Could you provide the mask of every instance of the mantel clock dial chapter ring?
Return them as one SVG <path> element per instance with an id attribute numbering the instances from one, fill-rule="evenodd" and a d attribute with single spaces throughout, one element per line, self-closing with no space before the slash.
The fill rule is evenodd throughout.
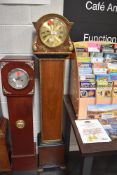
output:
<path id="1" fill-rule="evenodd" d="M 57 47 L 64 43 L 65 40 L 68 34 L 68 31 L 67 26 L 62 19 L 56 18 L 58 17 L 54 17 L 52 18 L 51 16 L 51 18 L 43 22 L 39 29 L 39 36 L 42 43 L 48 47 L 51 48 Z"/>

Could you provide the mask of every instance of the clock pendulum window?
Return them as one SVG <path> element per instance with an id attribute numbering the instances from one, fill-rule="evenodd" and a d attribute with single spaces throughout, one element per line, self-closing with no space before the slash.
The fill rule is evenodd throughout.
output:
<path id="1" fill-rule="evenodd" d="M 4 95 L 8 97 L 7 98 L 9 117 L 10 130 L 12 149 L 11 161 L 12 169 L 13 171 L 26 170 L 36 170 L 37 168 L 37 162 L 36 157 L 35 144 L 33 140 L 33 125 L 32 108 L 34 89 L 34 62 L 31 57 L 22 57 L 14 56 L 16 57 L 10 56 L 12 57 L 7 57 L 3 58 L 0 63 L 1 64 L 2 86 Z"/>
<path id="2" fill-rule="evenodd" d="M 40 170 L 44 168 L 55 167 L 64 167 L 64 144 L 62 136 L 62 125 L 63 117 L 62 119 L 63 109 L 62 105 L 63 103 L 63 99 L 64 77 L 64 66 L 65 60 L 70 58 L 73 50 L 73 46 L 71 41 L 69 37 L 69 32 L 72 25 L 66 18 L 60 15 L 56 14 L 49 14 L 42 17 L 36 22 L 33 23 L 36 30 L 36 38 L 33 44 L 33 52 L 35 55 L 35 59 L 39 60 L 40 68 L 39 74 L 40 80 L 40 91 L 41 125 L 41 132 L 39 142 L 39 164 Z"/>

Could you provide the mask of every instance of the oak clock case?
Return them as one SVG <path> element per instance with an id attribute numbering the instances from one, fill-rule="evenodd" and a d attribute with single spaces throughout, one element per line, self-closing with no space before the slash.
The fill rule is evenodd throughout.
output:
<path id="1" fill-rule="evenodd" d="M 36 38 L 33 44 L 33 53 L 35 54 L 36 58 L 39 62 L 40 68 L 39 72 L 40 82 L 40 86 L 41 120 L 41 135 L 39 145 L 39 160 L 40 168 L 53 167 L 55 166 L 62 167 L 64 166 L 64 144 L 62 136 L 62 117 L 63 111 L 62 107 L 63 101 L 64 77 L 64 63 L 67 58 L 70 58 L 71 51 L 73 50 L 73 46 L 71 41 L 69 37 L 69 33 L 72 23 L 68 21 L 65 17 L 57 14 L 49 14 L 42 17 L 36 22 L 33 23 L 36 30 Z"/>
<path id="2" fill-rule="evenodd" d="M 12 146 L 12 168 L 14 171 L 17 170 L 36 170 L 36 161 L 35 144 L 33 140 L 33 124 L 32 107 L 33 103 L 34 87 L 34 62 L 31 57 L 19 57 L 15 56 L 17 57 L 5 57 L 5 58 L 1 60 L 2 87 L 4 95 L 7 96 L 8 109 L 9 115 L 10 131 Z"/>

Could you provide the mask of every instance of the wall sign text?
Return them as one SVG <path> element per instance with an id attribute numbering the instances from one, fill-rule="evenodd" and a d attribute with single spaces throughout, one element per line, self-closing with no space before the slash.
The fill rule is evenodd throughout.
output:
<path id="1" fill-rule="evenodd" d="M 92 1 L 87 1 L 85 5 L 85 6 L 88 11 L 92 10 L 93 11 L 99 11 L 103 12 L 103 11 L 116 13 L 117 11 L 117 4 L 108 3 L 110 4 L 106 5 L 108 4 L 104 4 L 106 3 L 104 2 L 93 3 Z"/>

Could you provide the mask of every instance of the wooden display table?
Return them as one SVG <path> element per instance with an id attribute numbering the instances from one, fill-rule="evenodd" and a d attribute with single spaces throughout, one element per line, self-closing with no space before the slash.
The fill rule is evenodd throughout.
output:
<path id="1" fill-rule="evenodd" d="M 1 117 L 0 118 L 0 172 L 6 172 L 11 170 L 10 167 L 10 166 L 9 160 L 7 147 L 6 142 L 6 138 L 5 140 L 6 136 L 6 128 L 7 120 L 5 118 Z"/>
<path id="2" fill-rule="evenodd" d="M 75 120 L 77 119 L 75 113 L 70 99 L 68 95 L 64 96 L 64 103 L 66 112 L 67 128 L 67 132 L 66 130 L 68 140 L 65 142 L 69 144 L 67 146 L 69 147 L 70 128 L 72 126 L 78 146 L 79 146 L 79 150 L 81 154 L 83 159 L 82 174 L 83 175 L 90 175 L 91 173 L 92 165 L 94 156 L 97 156 L 117 154 L 117 140 L 115 140 L 110 142 L 104 143 L 97 143 L 87 144 L 83 144 L 79 133 L 76 125 Z"/>

